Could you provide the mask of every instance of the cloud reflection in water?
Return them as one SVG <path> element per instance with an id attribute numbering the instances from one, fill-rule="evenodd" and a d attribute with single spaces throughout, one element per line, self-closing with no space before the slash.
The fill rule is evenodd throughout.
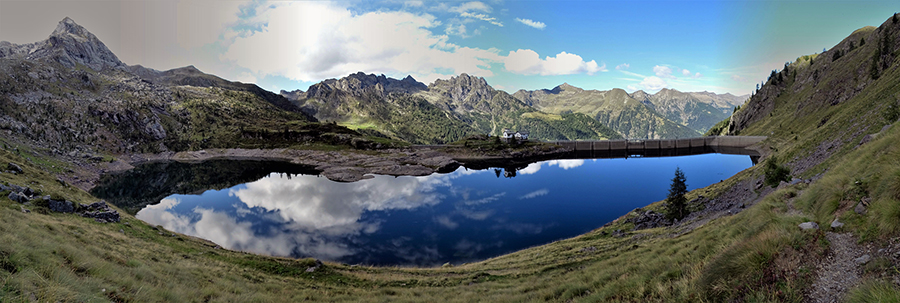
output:
<path id="1" fill-rule="evenodd" d="M 461 167 L 457 172 L 420 177 L 399 177 L 381 176 L 353 183 L 339 183 L 315 176 L 301 175 L 288 178 L 279 174 L 270 174 L 262 179 L 222 190 L 209 190 L 200 195 L 171 195 L 154 205 L 147 206 L 136 214 L 139 219 L 181 233 L 207 239 L 227 248 L 276 256 L 310 257 L 353 264 L 404 265 L 439 265 L 449 261 L 455 264 L 474 261 L 580 234 L 593 229 L 636 207 L 665 198 L 670 176 L 655 174 L 681 165 L 688 173 L 693 186 L 702 186 L 720 181 L 722 173 L 732 174 L 751 165 L 749 159 L 728 160 L 719 155 L 648 159 L 639 166 L 627 165 L 620 158 L 600 161 L 558 160 L 532 164 L 521 170 L 517 178 L 498 178 L 493 170 L 467 170 Z M 145 174 L 139 180 L 156 180 L 157 176 Z M 145 171 L 169 173 L 164 167 Z M 227 183 L 227 178 L 219 178 L 210 184 Z M 628 190 L 630 184 L 639 184 L 639 190 Z M 202 189 L 202 180 L 192 180 Z M 723 165 L 708 165 L 712 160 Z"/>
<path id="2" fill-rule="evenodd" d="M 184 205 L 190 209 L 177 210 L 184 196 L 175 195 L 162 200 L 159 204 L 148 206 L 137 213 L 137 217 L 149 223 L 162 226 L 176 232 L 208 239 L 226 248 L 278 256 L 312 256 L 328 260 L 337 260 L 358 253 L 356 242 L 366 242 L 355 238 L 361 234 L 371 234 L 378 231 L 383 220 L 375 218 L 363 219 L 363 213 L 376 211 L 412 210 L 424 206 L 432 206 L 440 203 L 444 196 L 435 190 L 439 187 L 451 187 L 451 179 L 480 172 L 461 169 L 451 174 L 443 175 L 437 174 L 424 177 L 399 177 L 381 176 L 353 183 L 340 183 L 314 176 L 296 176 L 289 178 L 280 174 L 272 174 L 262 179 L 226 190 L 229 197 L 238 202 L 229 202 L 230 209 L 218 210 L 213 207 Z M 436 247 L 422 247 L 417 249 L 408 247 L 376 245 L 368 249 L 395 250 L 400 257 L 413 261 L 440 257 Z M 446 224 L 456 224 L 448 220 Z M 475 214 L 476 218 L 483 215 Z"/>

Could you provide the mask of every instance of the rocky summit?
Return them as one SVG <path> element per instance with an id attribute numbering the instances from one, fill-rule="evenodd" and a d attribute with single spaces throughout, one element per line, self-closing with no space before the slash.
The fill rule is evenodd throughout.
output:
<path id="1" fill-rule="evenodd" d="M 73 68 L 80 64 L 97 71 L 107 68 L 123 67 L 125 65 L 98 38 L 83 27 L 76 24 L 71 18 L 65 17 L 57 26 L 48 39 L 30 44 L 17 45 L 6 42 L 0 42 L 0 58 L 19 58 L 36 61 L 47 60 L 59 63 L 68 68 Z"/>

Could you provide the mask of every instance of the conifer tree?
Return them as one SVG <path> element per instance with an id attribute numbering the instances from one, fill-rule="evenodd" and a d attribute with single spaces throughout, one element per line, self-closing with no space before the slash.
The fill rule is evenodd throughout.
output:
<path id="1" fill-rule="evenodd" d="M 688 215 L 687 203 L 685 195 L 687 192 L 686 179 L 681 169 L 676 167 L 675 175 L 672 181 L 670 189 L 666 200 L 667 204 L 667 218 L 671 220 L 681 220 Z"/>

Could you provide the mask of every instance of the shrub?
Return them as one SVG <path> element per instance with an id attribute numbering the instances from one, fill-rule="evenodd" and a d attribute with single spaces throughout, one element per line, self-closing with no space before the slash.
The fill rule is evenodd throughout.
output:
<path id="1" fill-rule="evenodd" d="M 764 170 L 765 174 L 765 184 L 771 187 L 776 187 L 782 181 L 786 182 L 790 181 L 790 171 L 787 167 L 777 164 L 777 158 L 774 156 L 767 160 Z"/>

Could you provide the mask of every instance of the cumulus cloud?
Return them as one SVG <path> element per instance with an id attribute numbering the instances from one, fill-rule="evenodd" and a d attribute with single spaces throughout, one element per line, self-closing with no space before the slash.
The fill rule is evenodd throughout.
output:
<path id="1" fill-rule="evenodd" d="M 703 75 L 701 73 L 697 72 L 696 74 L 692 76 L 693 79 L 697 79 L 702 77 Z"/>
<path id="2" fill-rule="evenodd" d="M 220 59 L 250 70 L 258 75 L 276 75 L 299 81 L 317 81 L 328 78 L 340 77 L 360 71 L 398 75 L 409 74 L 422 81 L 430 82 L 448 73 L 457 74 L 463 72 L 482 77 L 491 76 L 490 63 L 502 61 L 498 50 L 462 47 L 448 42 L 448 35 L 434 35 L 430 30 L 442 24 L 431 15 L 396 11 L 379 11 L 355 14 L 348 9 L 321 2 L 304 1 L 300 2 L 287 2 L 258 8 L 257 15 L 247 22 L 246 28 L 256 26 L 256 30 L 233 30 L 230 35 L 233 39 Z M 478 4 L 471 4 L 470 9 L 478 8 Z M 451 31 L 461 32 L 462 28 L 457 27 Z"/>
<path id="3" fill-rule="evenodd" d="M 672 75 L 672 69 L 666 66 L 663 66 L 657 65 L 655 66 L 654 66 L 653 70 L 657 77 L 664 78 L 675 79 L 676 77 Z"/>
<path id="4" fill-rule="evenodd" d="M 520 170 L 516 173 L 524 175 L 533 174 L 540 170 L 542 163 L 543 162 L 536 162 L 538 163 L 533 163 L 529 164 L 526 168 Z"/>
<path id="5" fill-rule="evenodd" d="M 691 76 L 691 72 L 689 70 L 685 69 L 683 69 L 682 72 L 683 75 L 686 76 Z"/>
<path id="6" fill-rule="evenodd" d="M 542 22 L 534 21 L 530 19 L 518 18 L 515 20 L 525 25 L 538 29 L 544 29 L 546 26 L 546 24 Z"/>
<path id="7" fill-rule="evenodd" d="M 619 70 L 624 70 L 629 68 L 631 66 L 627 63 L 624 63 L 619 65 L 614 69 Z"/>
<path id="8" fill-rule="evenodd" d="M 664 80 L 658 77 L 654 76 L 650 76 L 643 79 L 640 84 L 644 89 L 653 91 L 668 87 L 668 83 Z"/>
<path id="9" fill-rule="evenodd" d="M 510 51 L 503 61 L 506 69 L 510 72 L 527 75 L 566 75 L 571 74 L 586 73 L 590 75 L 600 71 L 607 71 L 605 64 L 599 66 L 595 60 L 585 61 L 579 55 L 562 52 L 553 57 L 548 56 L 544 59 L 541 59 L 537 52 L 529 49 L 521 49 L 514 51 Z"/>

